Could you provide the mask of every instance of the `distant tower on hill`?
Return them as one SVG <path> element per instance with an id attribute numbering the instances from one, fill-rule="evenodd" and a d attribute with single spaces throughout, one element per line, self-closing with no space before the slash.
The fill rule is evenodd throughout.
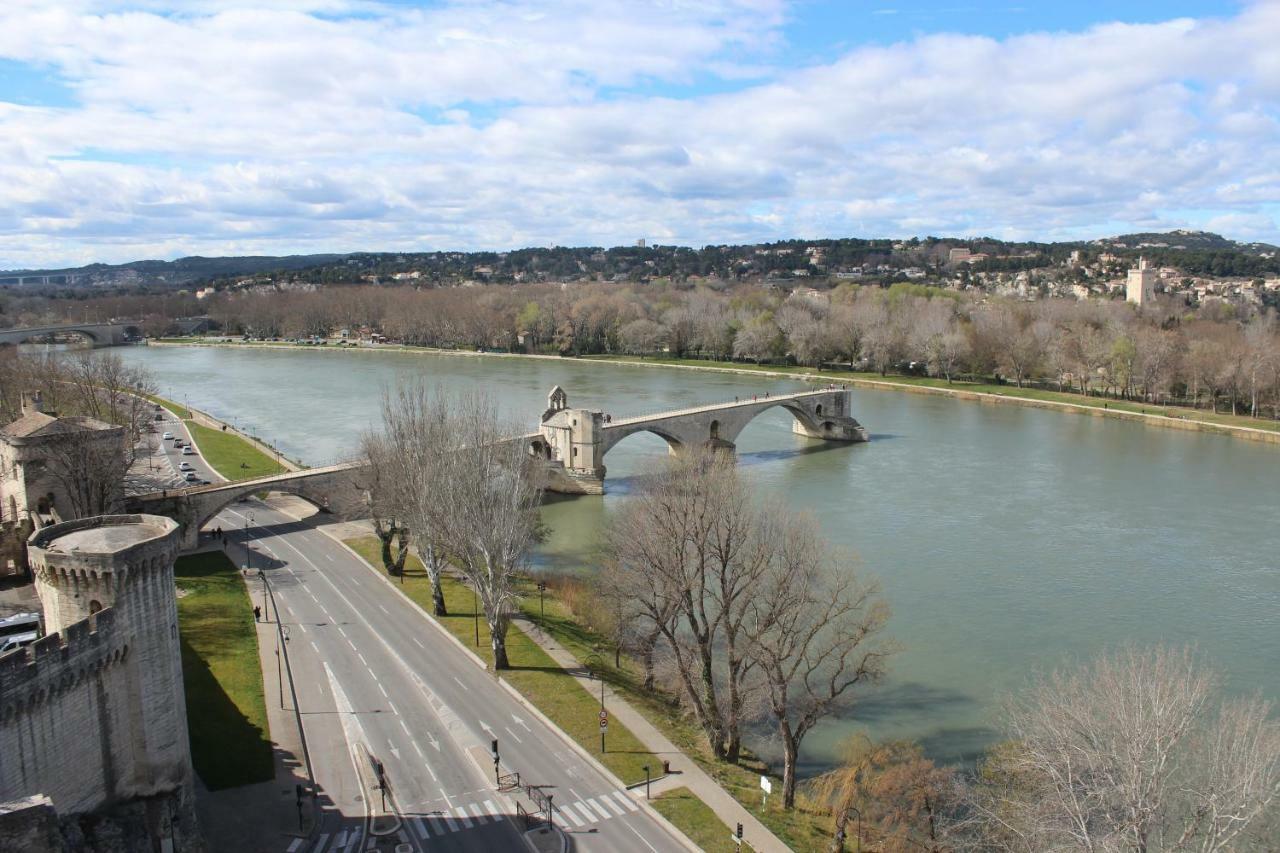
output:
<path id="1" fill-rule="evenodd" d="M 1150 268 L 1145 258 L 1140 258 L 1137 267 L 1129 270 L 1126 285 L 1126 298 L 1128 302 L 1140 305 L 1150 304 L 1154 300 L 1157 272 Z"/>

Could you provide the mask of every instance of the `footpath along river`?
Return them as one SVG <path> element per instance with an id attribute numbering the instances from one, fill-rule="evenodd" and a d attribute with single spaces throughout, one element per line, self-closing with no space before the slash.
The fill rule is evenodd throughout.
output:
<path id="1" fill-rule="evenodd" d="M 891 634 L 904 650 L 892 660 L 890 680 L 860 704 L 853 719 L 826 724 L 805 743 L 808 771 L 831 763 L 840 738 L 862 727 L 877 737 L 916 737 L 939 760 L 967 760 L 992 741 L 1000 696 L 1022 685 L 1031 673 L 1123 642 L 1193 644 L 1226 675 L 1228 690 L 1280 698 L 1280 447 L 1011 405 L 997 406 L 898 392 L 854 390 L 853 413 L 873 434 L 871 443 L 842 447 L 793 436 L 787 412 L 773 409 L 750 424 L 737 443 L 741 470 L 760 490 L 816 515 L 826 536 L 858 554 L 864 571 L 877 576 L 892 607 Z M 382 387 L 404 377 L 424 376 L 449 388 L 480 387 L 493 393 L 505 411 L 533 429 L 552 385 L 564 386 L 574 406 L 598 407 L 619 417 L 760 393 L 798 391 L 799 381 L 555 360 L 414 354 L 198 347 L 135 347 L 115 351 L 152 371 L 162 392 L 246 428 L 313 466 L 349 457 L 362 431 L 375 426 Z M 555 500 L 544 509 L 553 533 L 536 558 L 544 566 L 589 571 L 600 525 L 667 450 L 660 438 L 645 434 L 629 438 L 609 454 L 606 496 Z"/>

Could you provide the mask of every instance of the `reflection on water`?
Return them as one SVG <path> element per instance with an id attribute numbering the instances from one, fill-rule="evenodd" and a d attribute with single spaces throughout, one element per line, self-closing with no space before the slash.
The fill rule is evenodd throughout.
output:
<path id="1" fill-rule="evenodd" d="M 892 678 L 844 719 L 822 727 L 807 740 L 806 761 L 815 768 L 832 759 L 839 738 L 861 725 L 877 736 L 916 737 L 940 758 L 969 758 L 992 740 L 998 696 L 1022 684 L 1030 672 L 1123 641 L 1193 643 L 1228 674 L 1229 688 L 1280 697 L 1280 535 L 1273 520 L 1280 515 L 1280 450 L 1253 443 L 1014 406 L 992 406 L 896 392 L 855 391 L 853 413 L 874 435 L 869 444 L 842 447 L 793 435 L 788 413 L 771 409 L 744 430 L 737 445 L 743 473 L 760 491 L 814 514 L 827 536 L 859 556 L 863 569 L 878 576 L 894 612 L 890 629 L 903 650 L 892 662 Z M 486 387 L 523 427 L 532 427 L 553 384 L 567 388 L 571 402 L 623 416 L 797 388 L 797 383 L 756 377 L 588 364 L 572 361 L 329 352 L 147 348 L 118 351 L 152 367 L 162 387 L 222 417 L 231 417 L 313 464 L 344 457 L 376 419 L 381 386 L 404 376 L 422 375 L 451 387 Z M 623 441 L 608 456 L 607 496 L 551 500 L 543 512 L 552 533 L 537 555 L 541 566 L 590 572 L 599 529 L 611 512 L 668 448 L 660 438 L 642 432 Z"/>

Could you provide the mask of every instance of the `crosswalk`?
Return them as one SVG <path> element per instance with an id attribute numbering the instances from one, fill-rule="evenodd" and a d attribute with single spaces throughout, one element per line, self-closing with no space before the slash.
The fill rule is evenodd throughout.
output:
<path id="1" fill-rule="evenodd" d="M 564 821 L 575 828 L 582 827 L 615 817 L 619 817 L 629 812 L 639 811 L 639 807 L 629 795 L 621 791 L 614 791 L 594 797 L 586 798 L 570 803 L 555 803 L 556 816 L 564 826 Z"/>
<path id="2" fill-rule="evenodd" d="M 403 824 L 422 842 L 459 832 L 484 826 L 504 819 L 504 811 L 490 799 L 485 801 L 462 804 L 429 814 L 406 816 Z M 625 791 L 613 791 L 593 797 L 586 797 L 567 803 L 555 803 L 556 823 L 567 829 L 578 829 L 633 812 L 639 811 L 640 807 Z M 362 841 L 369 841 L 360 828 L 319 834 L 308 853 L 352 853 L 363 850 Z M 301 846 L 301 840 L 295 840 L 286 853 L 297 853 Z M 402 840 L 408 840 L 404 835 L 406 830 L 401 829 Z"/>
<path id="3" fill-rule="evenodd" d="M 503 820 L 502 811 L 489 799 L 483 802 L 460 805 L 448 810 L 442 810 L 436 814 L 407 817 L 407 822 L 419 839 L 424 841 L 486 824 L 491 821 Z"/>

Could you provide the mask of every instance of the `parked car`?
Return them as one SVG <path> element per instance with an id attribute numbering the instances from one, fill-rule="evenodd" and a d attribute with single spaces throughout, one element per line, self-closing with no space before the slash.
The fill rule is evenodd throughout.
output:
<path id="1" fill-rule="evenodd" d="M 167 431 L 163 433 L 162 439 L 167 441 L 171 440 L 175 437 L 172 432 Z"/>

